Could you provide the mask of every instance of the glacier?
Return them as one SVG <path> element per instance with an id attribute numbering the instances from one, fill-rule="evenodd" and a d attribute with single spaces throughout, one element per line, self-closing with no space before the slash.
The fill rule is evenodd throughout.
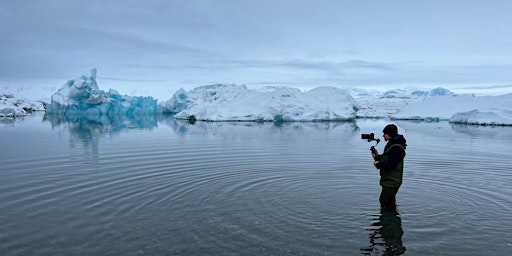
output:
<path id="1" fill-rule="evenodd" d="M 47 114 L 53 114 L 62 115 L 67 117 L 78 116 L 84 116 L 90 119 L 101 119 L 101 118 L 118 115 L 153 115 L 157 113 L 157 100 L 150 97 L 121 95 L 115 90 L 111 89 L 107 92 L 99 89 L 96 79 L 96 69 L 92 69 L 89 76 L 84 75 L 76 79 L 70 80 L 61 87 L 56 93 L 51 96 L 51 102 L 44 105 Z"/>
<path id="2" fill-rule="evenodd" d="M 305 92 L 295 88 L 278 86 L 267 86 L 260 89 L 248 89 L 245 85 L 225 84 L 215 84 L 198 87 L 187 92 L 182 89 L 178 90 L 170 99 L 159 105 L 161 112 L 174 114 L 176 119 L 190 119 L 206 121 L 259 121 L 263 122 L 270 121 L 276 122 L 297 121 L 343 121 L 354 120 L 360 106 L 354 98 L 345 90 L 329 86 L 318 87 Z"/>

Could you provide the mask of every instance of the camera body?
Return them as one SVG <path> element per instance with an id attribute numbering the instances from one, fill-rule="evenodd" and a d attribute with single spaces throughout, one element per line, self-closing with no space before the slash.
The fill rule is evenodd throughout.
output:
<path id="1" fill-rule="evenodd" d="M 375 140 L 374 133 L 369 133 L 371 134 L 361 134 L 361 139 L 365 139 L 369 141 L 368 142 Z"/>

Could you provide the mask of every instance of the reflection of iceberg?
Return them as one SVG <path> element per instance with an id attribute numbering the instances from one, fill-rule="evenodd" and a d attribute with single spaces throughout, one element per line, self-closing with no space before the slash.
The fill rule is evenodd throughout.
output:
<path id="1" fill-rule="evenodd" d="M 435 137 L 449 139 L 462 134 L 470 137 L 493 138 L 511 140 L 512 138 L 512 128 L 505 126 L 491 126 L 473 125 L 450 123 L 448 121 L 428 122 L 413 121 L 395 120 L 395 123 L 401 128 L 408 132 L 412 132 Z"/>
<path id="2" fill-rule="evenodd" d="M 506 141 L 512 141 L 512 130 L 510 127 L 496 126 L 479 126 L 473 125 L 459 124 L 451 123 L 450 125 L 452 129 L 458 133 L 464 134 L 469 136 L 473 138 L 479 138 L 494 139 Z"/>
<path id="3" fill-rule="evenodd" d="M 130 129 L 134 128 L 139 129 L 149 129 L 157 127 L 157 117 L 155 114 L 151 115 L 121 115 L 123 114 L 107 116 L 103 115 L 95 118 L 90 118 L 85 115 L 77 115 L 65 116 L 46 113 L 42 121 L 50 121 L 53 127 L 68 125 L 74 130 L 80 131 L 93 130 L 100 133 L 110 133 L 108 134 L 116 133 L 128 128 Z"/>
<path id="4" fill-rule="evenodd" d="M 138 97 L 122 96 L 116 91 L 111 89 L 108 93 L 100 90 L 96 82 L 96 70 L 93 69 L 90 76 L 82 76 L 81 78 L 70 80 L 59 89 L 51 98 L 51 103 L 45 105 L 46 113 L 57 114 L 68 116 L 80 116 L 85 117 L 90 120 L 102 119 L 102 116 L 125 115 L 129 115 L 156 114 L 157 106 L 157 101 L 151 97 Z"/>
<path id="5" fill-rule="evenodd" d="M 187 121 L 181 120 L 177 120 L 173 118 L 168 118 L 161 121 L 172 128 L 175 133 L 183 135 L 195 135 L 214 134 L 218 136 L 228 138 L 242 134 L 249 138 L 259 139 L 262 136 L 272 136 L 272 134 L 286 134 L 292 137 L 296 136 L 300 137 L 313 132 L 323 132 L 337 134 L 352 134 L 360 131 L 356 122 L 269 122 L 199 122 L 192 124 Z"/>
<path id="6" fill-rule="evenodd" d="M 48 113 L 43 116 L 43 122 L 51 122 L 52 128 L 61 132 L 69 133 L 70 154 L 74 151 L 71 149 L 80 149 L 79 145 L 83 146 L 84 151 L 79 150 L 78 154 L 82 157 L 89 157 L 98 161 L 99 153 L 99 145 L 101 140 L 131 129 L 151 129 L 157 127 L 157 120 L 156 115 L 122 115 L 106 116 L 102 115 L 101 118 L 89 119 L 87 117 L 76 115 L 72 117 L 68 117 L 64 115 L 48 114 Z"/>

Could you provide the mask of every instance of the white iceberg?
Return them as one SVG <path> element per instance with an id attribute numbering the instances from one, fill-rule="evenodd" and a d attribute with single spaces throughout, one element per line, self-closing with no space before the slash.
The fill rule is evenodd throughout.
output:
<path id="1" fill-rule="evenodd" d="M 139 97 L 123 96 L 111 88 L 107 93 L 99 89 L 96 80 L 96 69 L 91 69 L 91 76 L 83 76 L 77 79 L 70 80 L 61 87 L 56 93 L 52 95 L 50 103 L 45 105 L 46 113 L 51 114 L 62 114 L 67 116 L 78 115 L 82 115 L 90 117 L 99 117 L 103 115 L 109 116 L 114 115 L 129 115 L 152 114 L 156 114 L 157 108 L 157 101 L 151 97 Z"/>
<path id="2" fill-rule="evenodd" d="M 245 86 L 235 85 L 217 84 L 198 87 L 188 92 L 180 89 L 167 101 L 160 105 L 162 112 L 175 113 L 174 117 L 178 119 L 188 119 L 192 117 L 197 120 L 212 121 L 328 121 L 341 121 L 354 120 L 359 106 L 355 99 L 344 90 L 333 87 L 319 87 L 303 93 L 298 89 L 287 87 L 266 87 L 256 90 L 249 89 Z"/>
<path id="3" fill-rule="evenodd" d="M 451 96 L 429 97 L 420 102 L 412 102 L 401 108 L 399 112 L 391 115 L 391 119 L 404 120 L 447 120 L 454 123 L 479 124 L 496 125 L 512 125 L 512 94 L 498 96 L 483 96 L 465 95 Z"/>
<path id="4" fill-rule="evenodd" d="M 23 116 L 26 116 L 30 114 L 35 111 L 44 111 L 43 102 L 39 101 L 27 99 L 16 98 L 12 93 L 0 93 L 0 118 L 4 118 L 7 117 L 11 118 Z"/>
<path id="5" fill-rule="evenodd" d="M 465 112 L 460 112 L 455 114 L 448 120 L 452 123 L 460 123 L 476 125 L 512 125 L 512 107 L 508 109 L 499 109 L 495 108 L 483 109 L 476 109 L 471 111 Z"/>

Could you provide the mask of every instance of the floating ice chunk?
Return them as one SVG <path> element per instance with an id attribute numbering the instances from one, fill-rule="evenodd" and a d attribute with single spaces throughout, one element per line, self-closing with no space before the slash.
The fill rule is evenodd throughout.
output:
<path id="1" fill-rule="evenodd" d="M 501 109 L 492 108 L 488 109 L 477 109 L 470 111 L 457 113 L 452 116 L 449 121 L 453 123 L 459 123 L 477 125 L 489 125 L 512 126 L 512 108 L 508 109 Z"/>
<path id="2" fill-rule="evenodd" d="M 83 76 L 74 80 L 70 80 L 61 87 L 51 98 L 50 104 L 45 105 L 46 113 L 53 114 L 76 115 L 83 115 L 91 117 L 98 117 L 102 115 L 121 115 L 156 114 L 157 108 L 157 100 L 150 97 L 137 97 L 123 96 L 111 88 L 107 93 L 99 89 L 96 80 L 96 69 L 92 69 L 90 76 Z"/>
<path id="3" fill-rule="evenodd" d="M 44 110 L 42 103 L 43 102 L 26 99 L 21 99 L 17 98 L 12 94 L 0 94 L 0 118 L 10 117 L 11 118 L 25 116 L 30 115 L 32 112 Z"/>

